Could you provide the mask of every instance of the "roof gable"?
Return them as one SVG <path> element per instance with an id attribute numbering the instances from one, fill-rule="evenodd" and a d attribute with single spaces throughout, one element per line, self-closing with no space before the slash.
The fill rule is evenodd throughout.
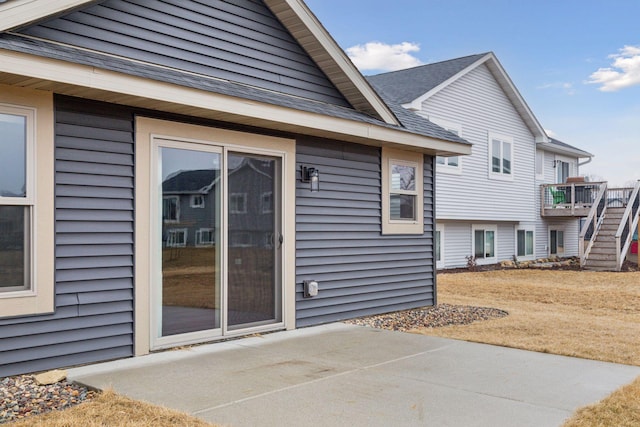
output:
<path id="1" fill-rule="evenodd" d="M 500 63 L 492 52 L 490 52 L 417 67 L 369 77 L 369 81 L 378 89 L 394 95 L 393 99 L 407 109 L 420 110 L 423 102 L 454 82 L 462 78 L 480 65 L 485 64 L 530 131 L 534 136 L 537 142 L 545 142 L 549 140 L 544 130 Z M 414 84 L 417 88 L 413 89 Z"/>

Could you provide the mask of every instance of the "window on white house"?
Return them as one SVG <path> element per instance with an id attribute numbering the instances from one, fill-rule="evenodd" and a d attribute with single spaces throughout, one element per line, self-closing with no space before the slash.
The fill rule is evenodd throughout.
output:
<path id="1" fill-rule="evenodd" d="M 560 230 L 552 229 L 550 232 L 549 241 L 550 239 L 549 249 L 550 255 L 554 255 L 559 256 L 564 255 L 565 251 L 564 235 L 564 231 Z"/>
<path id="2" fill-rule="evenodd" d="M 31 158 L 33 151 L 33 126 L 34 114 L 32 110 L 0 105 L 0 129 L 2 154 L 0 158 L 0 292 L 32 290 L 31 272 L 32 268 L 32 246 L 33 228 L 31 219 L 35 203 L 35 199 L 31 185 L 34 178 Z"/>
<path id="3" fill-rule="evenodd" d="M 190 207 L 193 208 L 204 208 L 205 206 L 205 200 L 204 195 L 192 195 L 190 199 Z"/>
<path id="4" fill-rule="evenodd" d="M 234 214 L 245 214 L 247 211 L 247 193 L 231 193 L 229 196 L 229 213 Z"/>
<path id="5" fill-rule="evenodd" d="M 436 224 L 434 243 L 435 248 L 434 249 L 436 261 L 436 268 L 444 268 L 444 224 Z"/>
<path id="6" fill-rule="evenodd" d="M 491 226 L 476 225 L 472 226 L 473 254 L 477 261 L 486 263 L 495 262 L 496 258 L 496 238 L 497 230 L 496 226 Z"/>
<path id="7" fill-rule="evenodd" d="M 530 257 L 534 257 L 534 231 L 530 230 L 519 229 L 517 232 L 517 250 L 516 254 L 518 258 Z"/>
<path id="8" fill-rule="evenodd" d="M 163 222 L 178 222 L 180 218 L 179 196 L 164 196 L 163 199 Z"/>
<path id="9" fill-rule="evenodd" d="M 562 183 L 566 183 L 567 179 L 570 175 L 570 163 L 565 161 L 560 160 L 556 160 L 556 183 L 560 184 Z"/>
<path id="10" fill-rule="evenodd" d="M 167 240 L 166 247 L 185 247 L 187 243 L 187 231 L 186 227 L 181 229 L 171 229 L 167 231 Z"/>
<path id="11" fill-rule="evenodd" d="M 439 171 L 451 173 L 461 173 L 461 160 L 459 156 L 446 157 L 436 156 L 436 163 Z M 462 128 L 461 125 L 437 118 L 433 117 L 429 117 L 429 120 L 448 131 L 456 135 L 461 136 L 462 132 Z"/>
<path id="12" fill-rule="evenodd" d="M 496 177 L 511 178 L 513 174 L 513 163 L 512 159 L 513 155 L 513 146 L 512 139 L 494 135 L 490 135 L 489 153 L 490 163 L 490 175 Z"/>

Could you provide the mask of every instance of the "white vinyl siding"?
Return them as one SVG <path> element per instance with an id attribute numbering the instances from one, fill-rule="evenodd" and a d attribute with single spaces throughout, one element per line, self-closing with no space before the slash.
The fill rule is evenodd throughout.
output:
<path id="1" fill-rule="evenodd" d="M 463 171 L 460 175 L 438 173 L 436 192 L 436 216 L 437 220 L 508 221 L 514 222 L 535 221 L 537 213 L 532 207 L 531 201 L 537 196 L 533 183 L 535 179 L 535 138 L 485 65 L 480 65 L 423 102 L 420 114 L 427 117 L 435 117 L 453 123 L 458 123 L 464 131 L 463 137 L 473 144 L 472 155 L 462 157 Z M 489 179 L 489 133 L 509 137 L 512 142 L 512 180 Z"/>

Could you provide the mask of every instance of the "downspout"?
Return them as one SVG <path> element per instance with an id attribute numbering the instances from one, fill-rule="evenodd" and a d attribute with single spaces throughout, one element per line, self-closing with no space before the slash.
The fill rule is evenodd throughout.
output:
<path id="1" fill-rule="evenodd" d="M 589 164 L 593 159 L 592 157 L 589 157 L 586 161 L 582 163 L 578 162 L 578 168 L 585 165 Z"/>

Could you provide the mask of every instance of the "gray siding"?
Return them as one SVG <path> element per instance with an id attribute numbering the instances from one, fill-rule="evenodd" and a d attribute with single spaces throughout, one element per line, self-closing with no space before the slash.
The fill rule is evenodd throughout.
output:
<path id="1" fill-rule="evenodd" d="M 181 70 L 240 83 L 337 105 L 348 106 L 347 102 L 266 6 L 260 1 L 235 0 L 202 2 L 179 0 L 150 1 L 146 0 L 108 0 L 93 6 L 24 30 L 24 34 Z"/>
<path id="2" fill-rule="evenodd" d="M 133 352 L 133 131 L 131 114 L 116 114 L 117 109 L 93 111 L 86 105 L 77 105 L 63 98 L 56 98 L 55 175 L 55 255 L 55 314 L 0 320 L 0 376 L 131 356 Z"/>
<path id="3" fill-rule="evenodd" d="M 298 141 L 297 150 L 298 170 L 301 164 L 316 167 L 320 170 L 320 192 L 310 193 L 307 185 L 299 182 L 296 194 L 296 313 L 298 327 L 335 321 L 360 316 L 434 304 L 434 265 L 432 248 L 433 236 L 433 187 L 432 158 L 425 157 L 425 234 L 417 236 L 381 236 L 381 187 L 380 150 L 376 148 L 322 141 Z M 319 281 L 319 296 L 308 299 L 303 298 L 302 281 L 311 279 Z"/>

